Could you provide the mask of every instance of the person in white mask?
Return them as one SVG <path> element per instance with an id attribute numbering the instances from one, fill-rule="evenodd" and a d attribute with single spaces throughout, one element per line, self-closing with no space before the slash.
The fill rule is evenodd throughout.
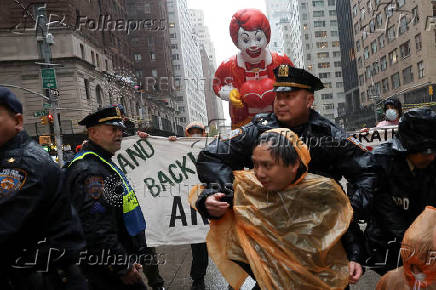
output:
<path id="1" fill-rule="evenodd" d="M 384 106 L 385 120 L 380 122 L 375 126 L 378 127 L 383 127 L 395 125 L 398 125 L 400 117 L 402 116 L 402 107 L 401 102 L 397 99 L 388 99 L 387 101 L 386 99 Z"/>

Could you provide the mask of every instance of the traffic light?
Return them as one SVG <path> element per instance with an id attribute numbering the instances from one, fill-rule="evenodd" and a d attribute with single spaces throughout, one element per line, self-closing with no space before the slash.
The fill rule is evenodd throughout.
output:
<path id="1" fill-rule="evenodd" d="M 53 116 L 54 115 L 49 114 L 47 117 L 48 121 L 51 123 L 53 123 L 53 119 L 54 121 Z"/>
<path id="2" fill-rule="evenodd" d="M 42 116 L 40 120 L 41 120 L 41 124 L 43 125 L 47 125 L 49 121 L 47 116 Z"/>

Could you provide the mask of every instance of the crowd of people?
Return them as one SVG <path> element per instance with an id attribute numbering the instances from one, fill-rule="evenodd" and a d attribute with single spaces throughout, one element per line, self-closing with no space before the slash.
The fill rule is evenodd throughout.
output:
<path id="1" fill-rule="evenodd" d="M 377 147 L 371 152 L 313 109 L 314 92 L 323 89 L 321 80 L 306 70 L 283 64 L 274 69 L 276 96 L 272 113 L 257 114 L 248 124 L 233 130 L 230 138 L 217 137 L 199 153 L 196 166 L 200 182 L 206 185 L 193 206 L 203 216 L 211 220 L 207 243 L 192 244 L 192 289 L 205 289 L 204 281 L 209 254 L 231 286 L 237 290 L 248 275 L 256 281 L 255 289 L 338 289 L 359 282 L 366 266 L 385 276 L 380 281 L 380 289 L 395 289 L 399 279 L 395 275 L 404 276 L 404 287 L 429 286 L 435 283 L 436 267 L 423 267 L 423 257 L 436 249 L 434 209 L 436 202 L 436 113 L 429 108 L 419 108 L 403 112 L 396 101 L 386 101 L 385 112 L 390 125 L 398 122 L 398 133 L 392 140 Z M 0 89 L 0 289 L 147 289 L 141 273 L 145 274 L 151 289 L 164 289 L 164 283 L 157 265 L 145 257 L 156 257 L 155 249 L 147 246 L 145 231 L 147 225 L 133 188 L 125 174 L 111 160 L 120 147 L 126 129 L 119 106 L 106 107 L 85 117 L 79 124 L 87 128 L 88 139 L 62 170 L 23 130 L 23 107 L 14 94 L 6 88 Z M 206 134 L 203 124 L 194 123 L 186 128 L 186 137 L 200 137 Z M 343 177 L 349 182 L 346 195 L 338 181 Z M 90 257 L 105 257 L 106 261 L 90 263 Z M 147 138 L 147 132 L 138 132 L 139 138 Z M 363 232 L 358 223 L 367 222 Z M 420 252 L 418 256 L 409 255 L 411 251 Z M 403 253 L 407 245 L 409 256 Z M 178 142 L 173 135 L 169 140 Z"/>

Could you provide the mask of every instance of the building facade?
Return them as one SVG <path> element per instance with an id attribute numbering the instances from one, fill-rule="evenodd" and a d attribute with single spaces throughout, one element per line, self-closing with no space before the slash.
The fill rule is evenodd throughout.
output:
<path id="1" fill-rule="evenodd" d="M 286 53 L 284 45 L 284 38 L 282 38 L 281 27 L 283 23 L 288 23 L 288 6 L 289 0 L 266 0 L 266 6 L 267 16 L 270 23 L 271 29 L 271 37 L 269 47 L 271 50 L 282 54 Z"/>
<path id="2" fill-rule="evenodd" d="M 341 56 L 335 0 L 298 0 L 299 6 L 304 56 L 304 67 L 312 73 L 320 78 L 326 88 L 315 93 L 315 97 L 314 108 L 324 116 L 334 122 L 338 116 L 338 108 L 344 107 L 345 100 L 344 93 L 344 87 L 341 62 Z"/>
<path id="3" fill-rule="evenodd" d="M 68 1 L 61 0 L 44 5 L 37 1 L 28 1 L 27 8 L 14 2 L 1 1 L 0 6 L 0 64 L 2 68 L 0 72 L 0 84 L 10 84 L 45 95 L 46 90 L 42 88 L 41 66 L 36 63 L 44 63 L 38 47 L 41 42 L 40 23 L 39 17 L 45 17 L 52 23 L 47 29 L 53 36 L 51 48 L 51 62 L 56 64 L 55 68 L 59 98 L 58 102 L 60 125 L 65 144 L 79 142 L 76 137 L 83 138 L 85 129 L 77 122 L 90 113 L 102 107 L 122 103 L 125 107 L 126 114 L 130 117 L 135 116 L 136 97 L 134 93 L 131 56 L 126 33 L 112 28 L 114 23 L 112 19 L 127 19 L 124 1 L 115 0 L 102 2 L 81 0 Z M 41 119 L 34 113 L 45 111 L 47 107 L 40 96 L 18 89 L 13 89 L 24 105 L 25 129 L 33 136 L 50 135 L 51 126 L 41 124 Z M 111 20 L 103 17 L 110 14 Z M 107 24 L 109 29 L 102 29 Z"/>
<path id="4" fill-rule="evenodd" d="M 435 42 L 436 38 L 435 29 L 436 1 L 397 0 L 387 1 L 376 0 L 360 1 L 354 0 L 350 3 L 353 20 L 354 38 L 357 63 L 360 95 L 360 102 L 365 105 L 375 104 L 380 108 L 385 100 L 393 97 L 398 98 L 406 109 L 426 104 L 434 106 L 436 99 L 433 89 L 436 81 L 436 67 L 431 65 L 436 58 Z"/>
<path id="5" fill-rule="evenodd" d="M 197 36 L 192 33 L 193 27 L 189 11 L 186 0 L 167 0 L 170 42 L 173 70 L 176 82 L 176 87 L 175 98 L 179 109 L 178 120 L 180 124 L 184 127 L 189 123 L 193 121 L 198 121 L 206 124 L 208 120 L 204 92 L 204 79 L 202 69 L 200 50 L 201 44 Z"/>
<path id="6" fill-rule="evenodd" d="M 170 42 L 168 30 L 169 24 L 167 14 L 167 4 L 165 0 L 127 0 L 127 12 L 129 19 L 142 19 L 147 20 L 151 23 L 149 29 L 134 31 L 128 35 L 130 47 L 132 51 L 134 71 L 137 81 L 139 87 L 136 93 L 139 103 L 136 107 L 138 116 L 141 121 L 141 126 L 149 133 L 153 135 L 183 135 L 183 127 L 179 125 L 176 115 L 178 107 L 175 101 L 175 83 L 172 64 Z"/>
<path id="7" fill-rule="evenodd" d="M 342 16 L 338 18 L 338 28 L 341 52 L 341 63 L 343 76 L 345 100 L 345 106 L 338 108 L 338 119 L 337 123 L 342 123 L 347 130 L 350 131 L 365 127 L 373 127 L 375 124 L 375 114 L 373 106 L 362 106 L 360 102 L 359 84 L 358 80 L 356 54 L 354 47 L 353 21 L 351 13 L 351 2 L 347 0 L 337 0 L 336 6 L 337 14 Z"/>
<path id="8" fill-rule="evenodd" d="M 288 55 L 296 67 L 303 68 L 304 66 L 304 54 L 302 37 L 300 13 L 299 9 L 298 0 L 289 0 L 286 8 L 287 12 L 287 19 L 283 18 L 279 23 L 280 32 L 280 36 L 283 40 L 283 45 L 285 54 Z"/>
<path id="9" fill-rule="evenodd" d="M 224 119 L 224 116 L 222 104 L 222 100 L 216 96 L 212 88 L 213 84 L 213 79 L 217 66 L 216 64 L 215 49 L 209 33 L 208 27 L 204 23 L 204 14 L 202 10 L 194 9 L 190 9 L 190 15 L 193 27 L 193 34 L 198 37 L 198 41 L 200 42 L 200 50 L 203 74 L 204 82 L 204 90 L 208 120 L 209 124 L 212 120 Z"/>

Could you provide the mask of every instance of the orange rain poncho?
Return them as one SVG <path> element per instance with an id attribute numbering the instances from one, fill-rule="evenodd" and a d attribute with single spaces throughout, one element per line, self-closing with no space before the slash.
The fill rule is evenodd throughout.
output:
<path id="1" fill-rule="evenodd" d="M 377 285 L 377 290 L 385 290 L 390 289 L 394 290 L 423 289 L 436 289 L 436 247 L 433 237 L 436 225 L 436 209 L 432 207 L 428 206 L 417 218 L 405 233 L 402 244 L 401 251 L 401 257 L 403 262 L 403 266 L 397 269 L 390 271 L 380 279 Z"/>
<path id="2" fill-rule="evenodd" d="M 347 257 L 340 241 L 341 236 L 345 233 L 352 218 L 353 212 L 347 197 L 341 188 L 334 180 L 312 174 L 306 174 L 294 184 L 279 192 L 266 192 L 252 170 L 248 171 L 235 171 L 233 210 L 228 210 L 220 220 L 211 220 L 209 233 L 206 240 L 209 254 L 225 278 L 233 288 L 240 289 L 248 275 L 231 259 L 250 264 L 257 281 L 262 289 L 342 289 L 347 286 L 349 274 Z M 297 135 L 288 129 L 280 129 L 269 130 L 286 135 L 293 145 L 302 162 L 307 165 L 311 159 L 306 145 L 299 140 Z M 190 197 L 193 205 L 197 192 L 193 190 Z"/>

